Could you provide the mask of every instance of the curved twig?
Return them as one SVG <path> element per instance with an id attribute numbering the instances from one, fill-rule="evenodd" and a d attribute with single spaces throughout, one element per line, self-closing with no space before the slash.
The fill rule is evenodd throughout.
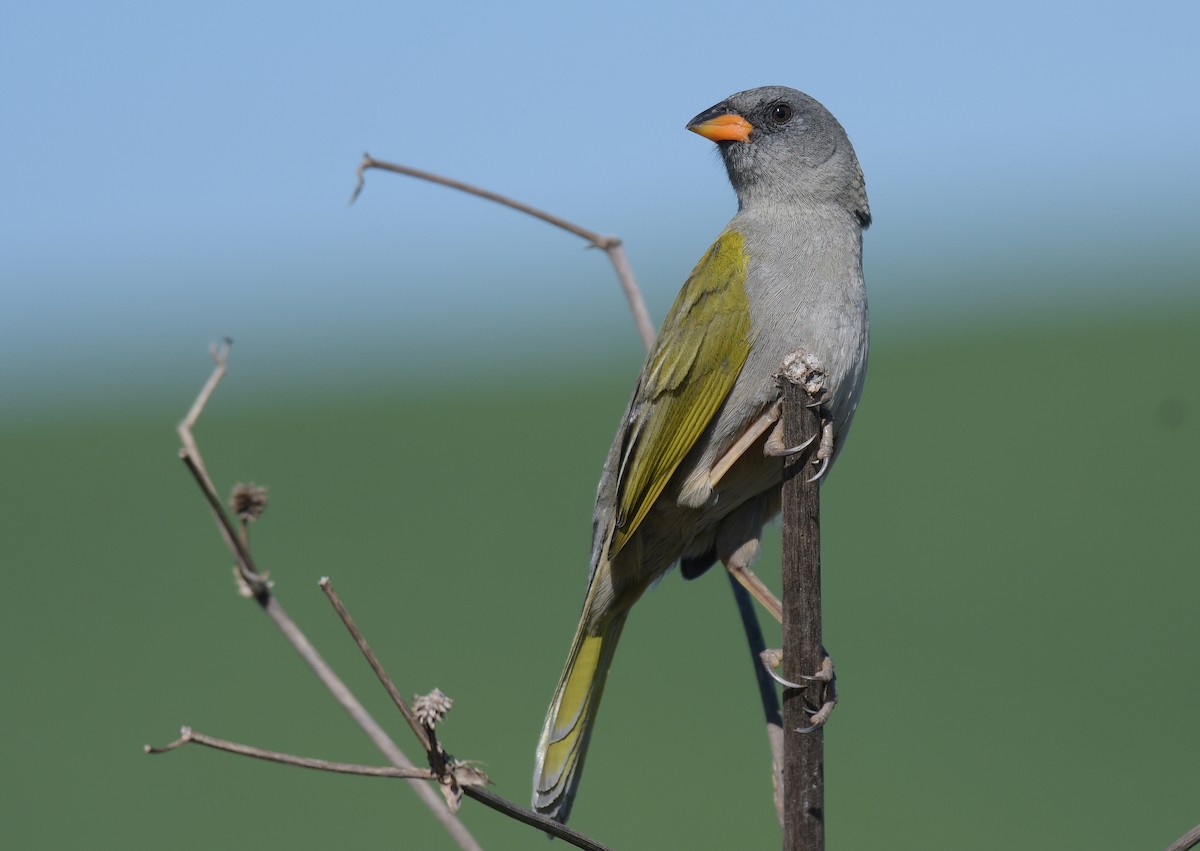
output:
<path id="1" fill-rule="evenodd" d="M 539 209 L 494 192 L 443 176 L 402 165 L 375 159 L 368 154 L 364 154 L 363 160 L 357 170 L 358 181 L 350 200 L 351 205 L 359 196 L 364 186 L 366 170 L 374 168 L 389 171 L 446 186 L 514 209 L 567 231 L 588 241 L 592 246 L 604 250 L 608 255 L 630 307 L 636 326 L 646 348 L 650 350 L 656 337 L 656 333 L 630 264 L 619 237 L 602 235 Z"/>

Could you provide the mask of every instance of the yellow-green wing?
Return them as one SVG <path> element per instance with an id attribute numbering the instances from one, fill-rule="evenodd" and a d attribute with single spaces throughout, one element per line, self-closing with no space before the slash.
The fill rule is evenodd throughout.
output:
<path id="1" fill-rule="evenodd" d="M 750 319 L 745 287 L 748 261 L 741 234 L 726 232 L 718 239 L 689 276 L 668 315 L 641 376 L 628 416 L 617 488 L 617 521 L 608 555 L 612 559 L 634 533 L 686 455 L 691 450 L 731 390 L 750 350 Z"/>

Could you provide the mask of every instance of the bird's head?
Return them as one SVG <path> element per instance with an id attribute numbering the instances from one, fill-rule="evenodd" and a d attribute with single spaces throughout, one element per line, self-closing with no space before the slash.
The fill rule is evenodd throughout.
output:
<path id="1" fill-rule="evenodd" d="M 699 114 L 687 124 L 687 128 L 717 143 L 742 209 L 759 204 L 834 203 L 855 214 L 864 228 L 870 223 L 870 214 L 861 167 L 844 129 L 828 110 L 812 97 L 789 87 L 769 86 L 739 92 Z"/>

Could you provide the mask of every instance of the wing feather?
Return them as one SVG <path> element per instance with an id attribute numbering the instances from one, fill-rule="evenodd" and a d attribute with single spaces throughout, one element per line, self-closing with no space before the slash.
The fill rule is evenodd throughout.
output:
<path id="1" fill-rule="evenodd" d="M 751 343 L 750 315 L 745 290 L 748 261 L 741 235 L 727 231 L 715 242 L 690 275 L 665 320 L 654 349 L 645 366 L 627 416 L 617 486 L 616 527 L 607 556 L 612 559 L 629 540 L 688 453 L 692 450 L 728 395 L 747 358 Z"/>

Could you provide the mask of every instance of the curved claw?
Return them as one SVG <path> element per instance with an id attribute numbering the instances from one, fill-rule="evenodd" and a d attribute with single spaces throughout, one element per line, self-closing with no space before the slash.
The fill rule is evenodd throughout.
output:
<path id="1" fill-rule="evenodd" d="M 819 470 L 806 481 L 810 483 L 818 480 L 825 474 L 828 469 L 830 460 L 828 456 L 821 460 Z"/>
<path id="2" fill-rule="evenodd" d="M 799 684 L 790 682 L 779 675 L 774 671 L 782 664 L 783 656 L 781 649 L 765 649 L 759 655 L 759 659 L 766 673 L 777 683 L 785 688 L 794 689 L 800 689 L 805 687 L 804 683 Z M 802 679 L 811 679 L 806 676 Z"/>
<path id="3" fill-rule="evenodd" d="M 828 683 L 826 691 L 826 699 L 822 706 L 813 714 L 811 719 L 812 723 L 807 727 L 797 729 L 796 732 L 802 733 L 811 733 L 821 728 L 825 725 L 838 701 L 836 682 L 831 679 Z M 822 668 L 822 674 L 826 672 L 824 662 Z M 815 679 L 821 679 L 820 675 Z"/>
<path id="4" fill-rule="evenodd" d="M 829 402 L 832 398 L 832 394 L 830 391 L 826 390 L 817 398 L 813 401 L 806 404 L 805 408 L 817 408 Z"/>
<path id="5" fill-rule="evenodd" d="M 774 450 L 764 446 L 764 454 L 770 457 L 788 457 L 799 453 L 811 445 L 818 435 L 814 435 L 802 443 L 794 447 Z"/>
<path id="6" fill-rule="evenodd" d="M 768 675 L 777 683 L 786 689 L 801 689 L 807 686 L 803 683 L 797 684 L 785 679 L 769 667 L 764 666 Z M 801 679 L 808 679 L 806 676 Z"/>
<path id="7" fill-rule="evenodd" d="M 810 733 L 820 729 L 825 725 L 831 714 L 836 701 L 827 701 L 812 717 L 812 724 L 806 727 L 796 729 L 795 732 L 803 734 Z"/>
<path id="8" fill-rule="evenodd" d="M 794 683 L 777 674 L 769 662 L 763 658 L 762 663 L 766 672 L 775 682 L 788 689 L 801 689 L 806 688 L 808 683 L 813 682 L 817 682 L 828 683 L 832 682 L 832 674 L 826 671 L 823 665 L 823 670 L 815 675 L 802 675 L 802 683 Z"/>

